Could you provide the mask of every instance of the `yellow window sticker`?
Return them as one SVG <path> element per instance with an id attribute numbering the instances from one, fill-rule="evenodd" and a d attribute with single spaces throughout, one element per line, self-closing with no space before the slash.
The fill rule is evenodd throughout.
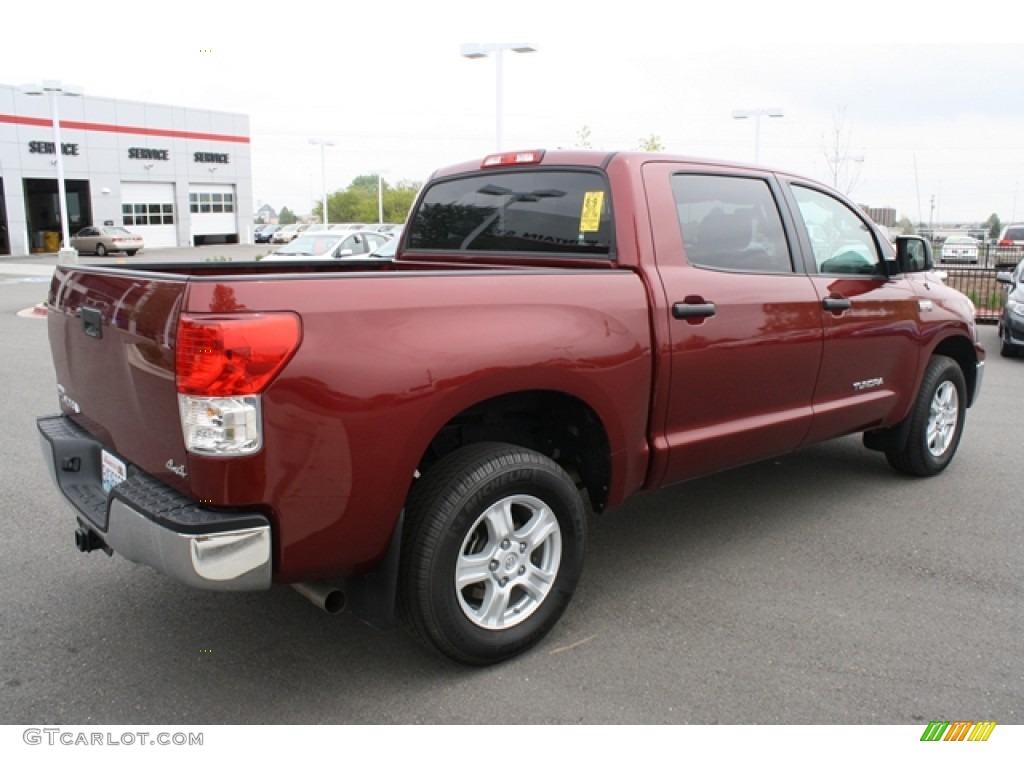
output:
<path id="1" fill-rule="evenodd" d="M 580 223 L 580 232 L 595 232 L 600 230 L 600 221 L 603 204 L 604 191 L 591 191 L 584 194 Z"/>

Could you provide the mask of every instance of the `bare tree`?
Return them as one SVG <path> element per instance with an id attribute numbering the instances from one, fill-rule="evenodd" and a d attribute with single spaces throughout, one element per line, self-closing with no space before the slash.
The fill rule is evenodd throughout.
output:
<path id="1" fill-rule="evenodd" d="M 851 155 L 850 150 L 852 134 L 846 123 L 846 108 L 844 107 L 833 114 L 833 125 L 830 133 L 823 134 L 823 152 L 830 172 L 832 187 L 848 195 L 852 193 L 858 181 L 864 159 L 864 155 Z M 854 168 L 851 173 L 851 163 Z"/>

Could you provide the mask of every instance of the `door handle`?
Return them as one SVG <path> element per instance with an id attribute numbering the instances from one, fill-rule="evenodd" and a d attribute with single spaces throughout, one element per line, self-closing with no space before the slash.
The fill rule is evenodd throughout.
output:
<path id="1" fill-rule="evenodd" d="M 712 303 L 696 303 L 692 304 L 681 302 L 673 305 L 672 310 L 672 314 L 675 319 L 680 319 L 710 317 L 716 315 L 716 306 Z"/>
<path id="2" fill-rule="evenodd" d="M 853 306 L 851 300 L 843 298 L 831 297 L 826 297 L 822 303 L 824 309 L 830 311 L 841 311 L 850 309 Z"/>
<path id="3" fill-rule="evenodd" d="M 81 322 L 84 333 L 90 337 L 98 339 L 102 338 L 102 314 L 99 310 L 92 308 L 83 308 L 81 311 Z"/>

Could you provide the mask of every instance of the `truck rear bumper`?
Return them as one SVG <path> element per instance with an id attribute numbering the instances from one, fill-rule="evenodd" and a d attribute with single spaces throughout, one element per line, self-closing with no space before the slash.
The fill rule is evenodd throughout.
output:
<path id="1" fill-rule="evenodd" d="M 272 577 L 272 537 L 270 523 L 266 517 L 248 512 L 227 513 L 205 508 L 138 468 L 130 467 L 126 479 L 107 493 L 102 486 L 102 444 L 63 414 L 37 418 L 43 454 L 55 483 L 75 511 L 79 526 L 85 528 L 107 548 L 132 561 L 149 566 L 190 586 L 214 590 L 257 590 L 270 588 Z"/>

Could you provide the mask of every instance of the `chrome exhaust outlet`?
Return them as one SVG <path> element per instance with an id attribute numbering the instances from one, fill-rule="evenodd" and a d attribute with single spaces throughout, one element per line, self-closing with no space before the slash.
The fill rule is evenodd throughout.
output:
<path id="1" fill-rule="evenodd" d="M 338 614 L 345 608 L 347 600 L 344 591 L 336 586 L 321 582 L 304 582 L 291 584 L 292 588 L 319 608 L 330 614 Z"/>

